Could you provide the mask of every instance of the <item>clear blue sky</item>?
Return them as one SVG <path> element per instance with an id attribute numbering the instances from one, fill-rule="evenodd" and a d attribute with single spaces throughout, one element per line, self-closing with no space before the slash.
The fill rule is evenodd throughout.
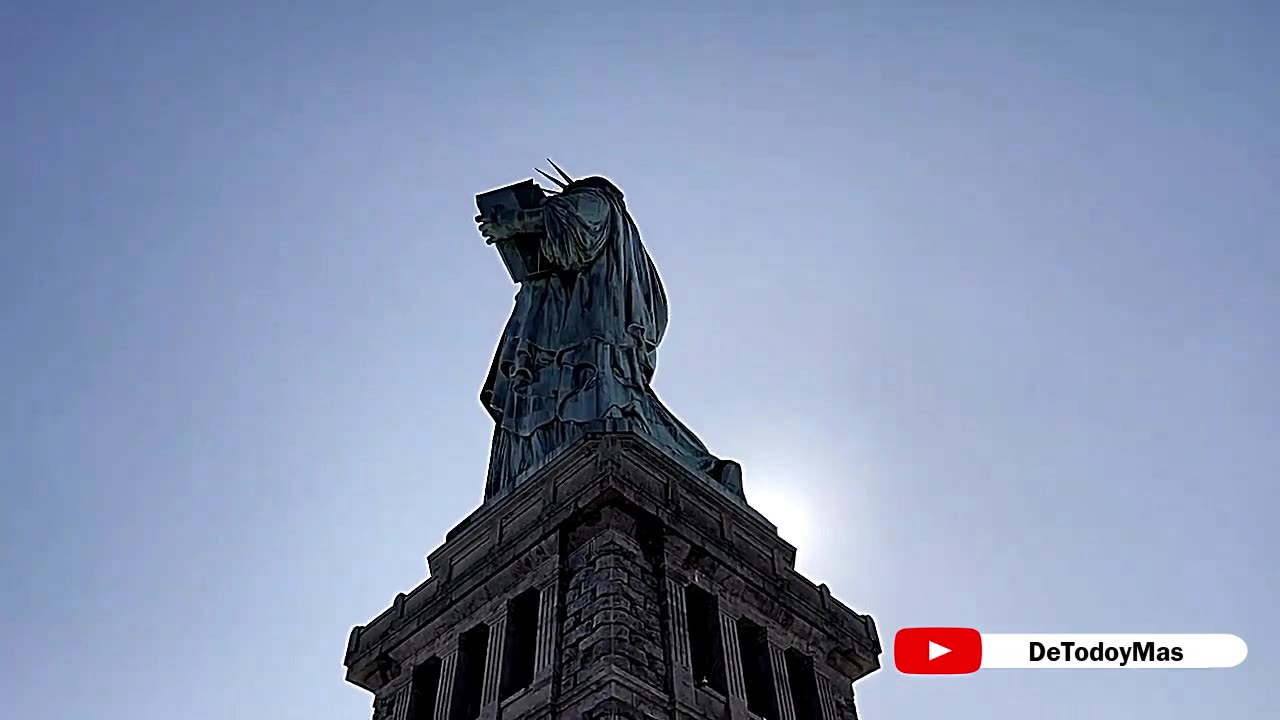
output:
<path id="1" fill-rule="evenodd" d="M 0 370 L 6 382 L 0 400 L 0 716 L 108 720 L 368 717 L 370 697 L 342 681 L 346 634 L 424 578 L 423 557 L 480 501 L 491 426 L 476 397 L 514 289 L 472 223 L 474 193 L 524 177 L 548 154 L 573 173 L 607 173 L 624 188 L 674 307 L 655 388 L 717 454 L 743 461 L 748 496 L 800 546 L 799 568 L 878 621 L 887 642 L 900 626 L 955 623 L 993 632 L 1236 632 L 1252 654 L 1237 670 L 1114 672 L 993 671 L 950 681 L 903 678 L 889 669 L 859 685 L 865 718 L 1258 718 L 1274 714 L 1280 430 L 1280 154 L 1275 3 L 1067 3 L 885 2 L 768 9 L 607 9 L 612 3 L 449 9 L 420 2 L 72 3 L 9 3 L 0 10 Z"/>

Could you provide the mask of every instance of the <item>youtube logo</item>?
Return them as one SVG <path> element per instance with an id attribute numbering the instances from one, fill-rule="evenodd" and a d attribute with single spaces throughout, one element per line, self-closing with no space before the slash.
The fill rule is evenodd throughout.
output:
<path id="1" fill-rule="evenodd" d="M 894 663 L 900 673 L 920 675 L 939 674 L 965 674 L 977 671 L 981 667 L 982 653 L 982 642 L 980 632 L 969 628 L 909 628 L 898 631 L 894 641 Z"/>

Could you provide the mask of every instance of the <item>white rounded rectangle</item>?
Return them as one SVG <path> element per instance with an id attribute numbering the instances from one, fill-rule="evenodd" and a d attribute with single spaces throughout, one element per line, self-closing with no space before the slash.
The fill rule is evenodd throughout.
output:
<path id="1" fill-rule="evenodd" d="M 1088 669 L 1111 668 L 1141 669 L 1162 668 L 1229 668 L 1241 664 L 1247 656 L 1247 646 L 1239 636 L 1224 634 L 998 634 L 981 633 L 982 651 L 981 668 Z"/>

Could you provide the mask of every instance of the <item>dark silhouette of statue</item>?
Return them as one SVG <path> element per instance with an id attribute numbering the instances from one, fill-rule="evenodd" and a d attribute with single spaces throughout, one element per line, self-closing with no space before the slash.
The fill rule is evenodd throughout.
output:
<path id="1" fill-rule="evenodd" d="M 651 388 L 658 348 L 668 324 L 668 305 L 662 283 L 618 188 L 603 176 L 574 180 L 552 163 L 563 180 L 541 173 L 562 188 L 549 196 L 531 181 L 479 197 L 479 229 L 491 244 L 497 244 L 520 287 L 480 396 L 495 423 L 485 495 L 486 501 L 503 495 L 554 454 L 594 427 L 632 431 L 644 436 L 675 459 L 739 499 L 744 498 L 739 465 L 713 457 L 699 439 L 666 408 Z M 511 200 L 487 207 L 484 198 L 502 194 Z"/>

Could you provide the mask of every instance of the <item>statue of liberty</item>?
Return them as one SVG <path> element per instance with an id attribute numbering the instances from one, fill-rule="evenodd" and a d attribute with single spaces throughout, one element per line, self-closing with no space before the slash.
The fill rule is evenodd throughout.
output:
<path id="1" fill-rule="evenodd" d="M 739 464 L 712 456 L 700 440 L 665 407 L 649 385 L 655 370 L 657 349 L 668 324 L 668 303 L 662 284 L 619 189 L 603 176 L 574 180 L 552 163 L 562 180 L 538 171 L 560 187 L 560 192 L 538 197 L 527 209 L 499 208 L 476 217 L 479 229 L 491 244 L 531 238 L 544 272 L 517 278 L 520 284 L 512 314 L 503 332 L 479 398 L 495 422 L 485 494 L 486 501 L 503 496 L 556 452 L 596 426 L 636 432 L 735 497 L 744 498 Z"/>

